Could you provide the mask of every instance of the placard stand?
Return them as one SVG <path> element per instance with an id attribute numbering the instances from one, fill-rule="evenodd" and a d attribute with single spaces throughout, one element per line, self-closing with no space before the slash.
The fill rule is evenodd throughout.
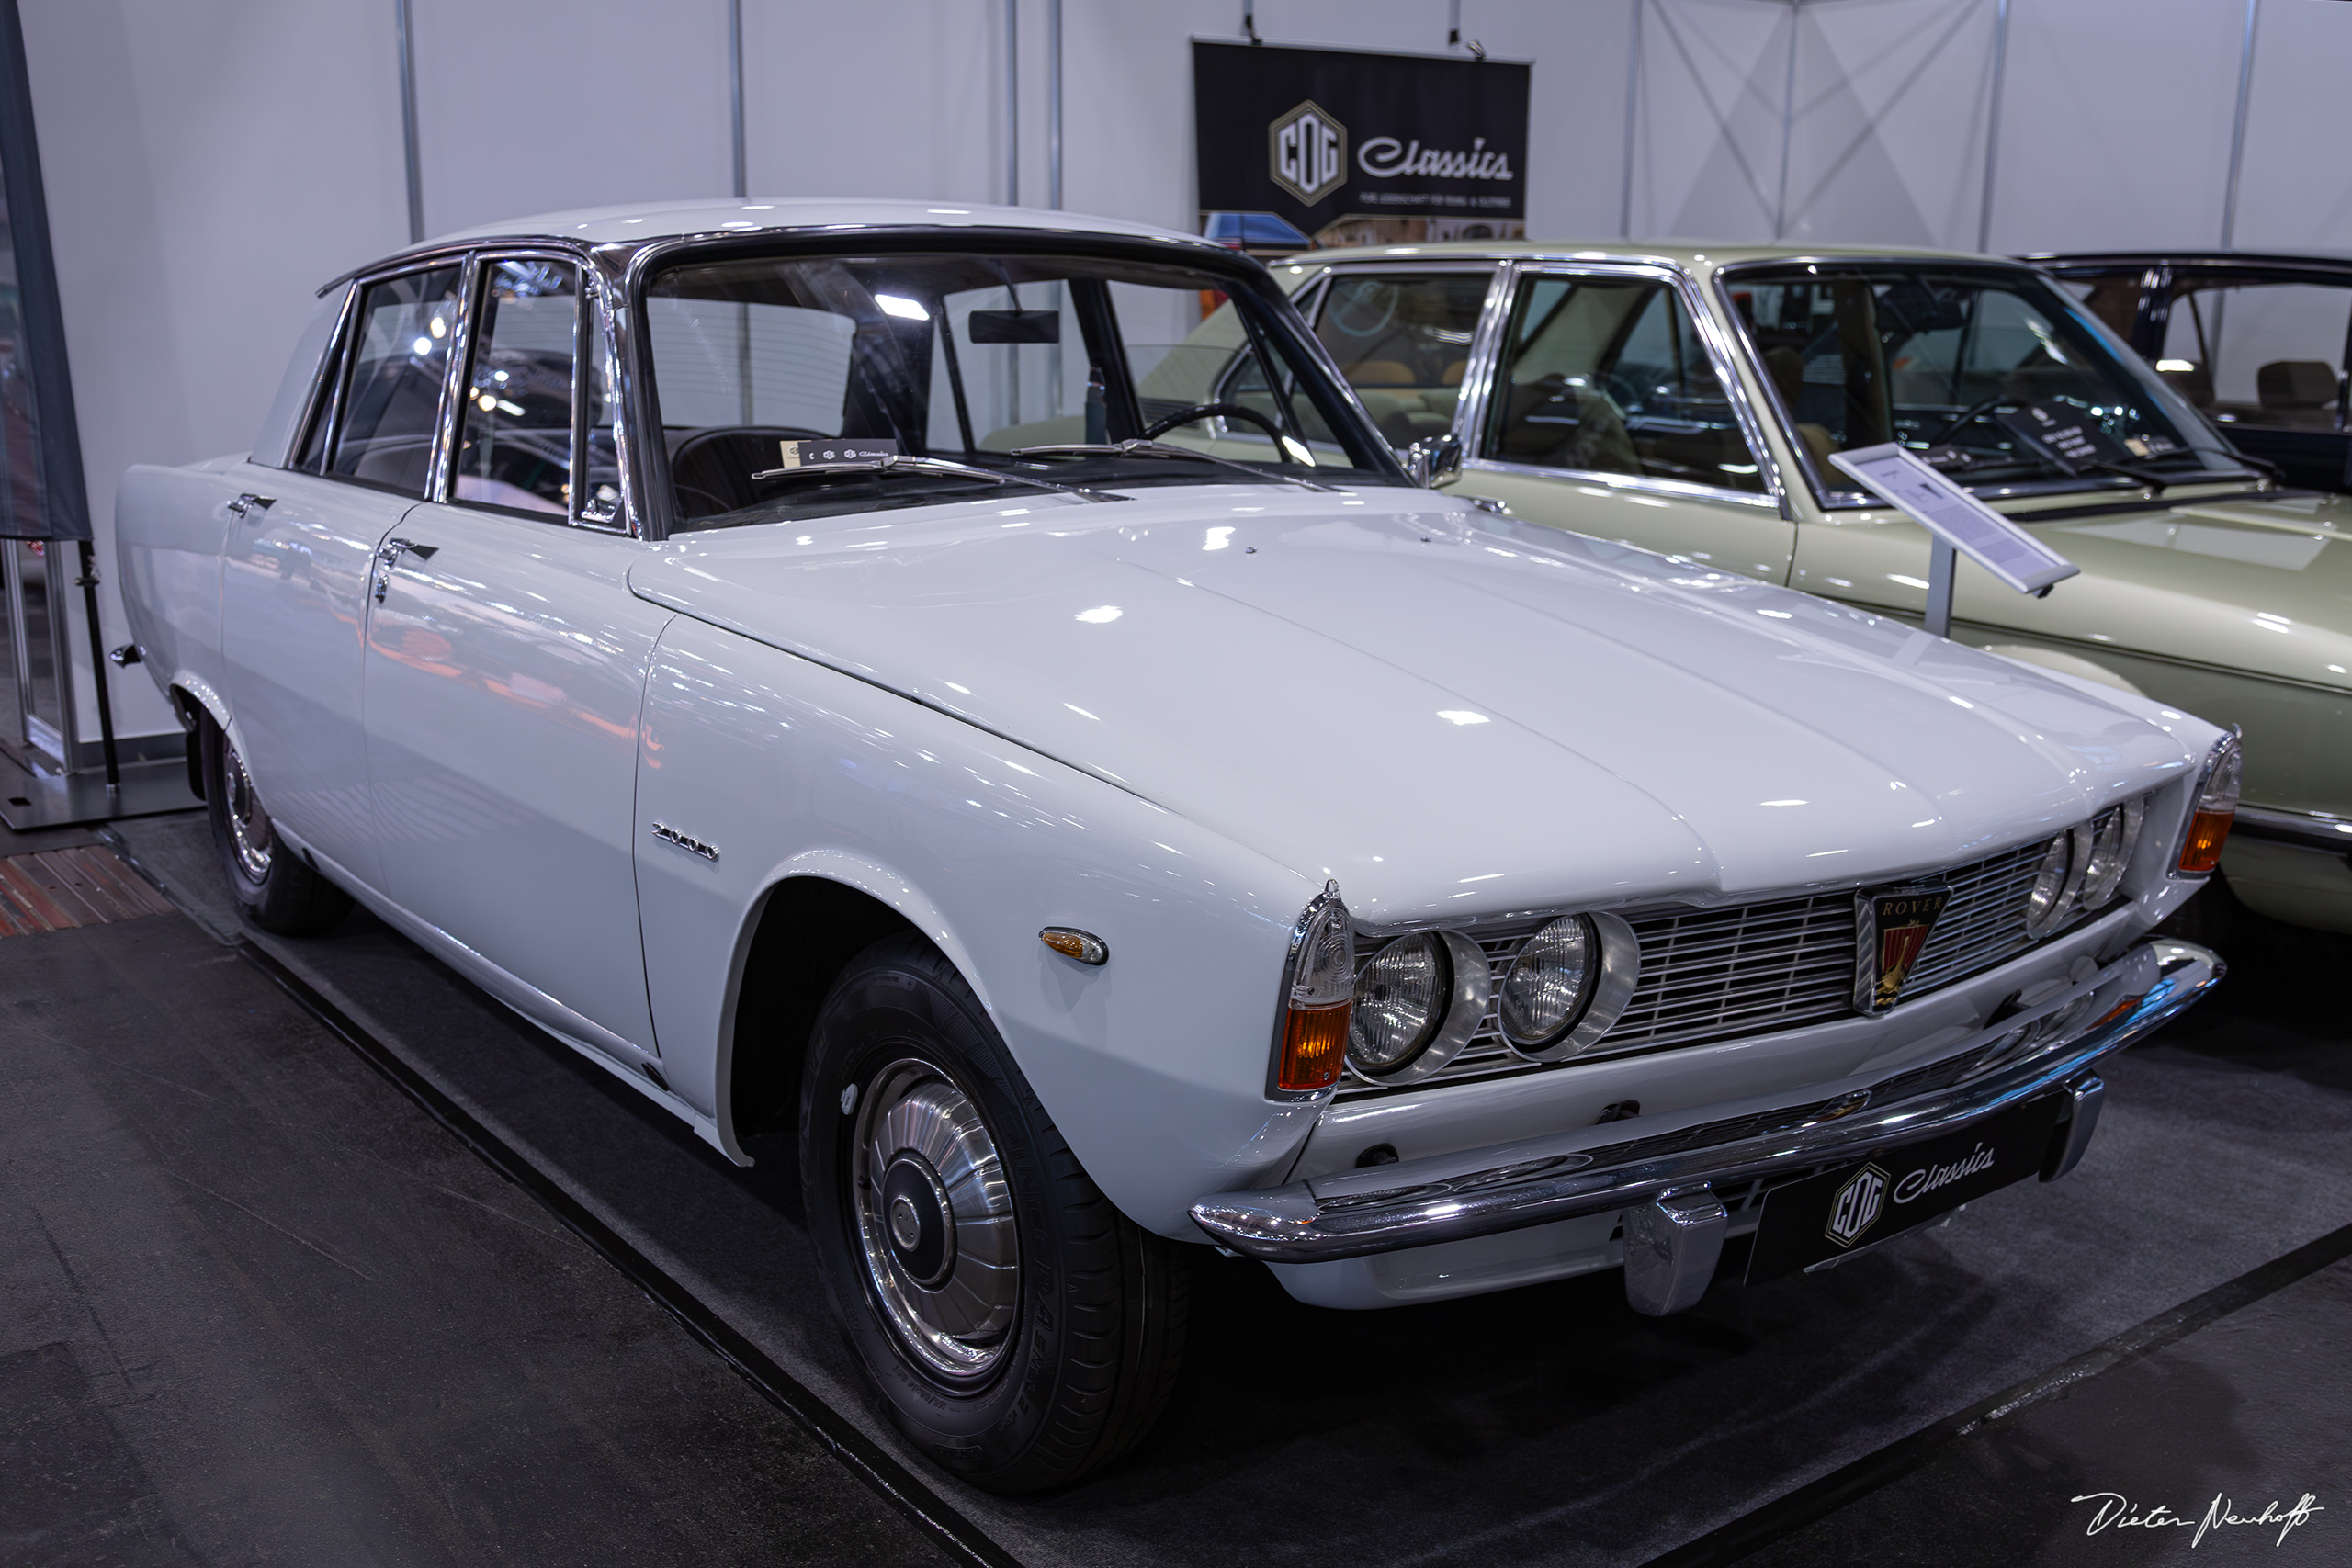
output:
<path id="1" fill-rule="evenodd" d="M 1959 551 L 1964 550 L 1992 575 L 2020 593 L 2040 596 L 2057 581 L 2079 573 L 2076 566 L 1900 445 L 1892 443 L 1832 454 L 1829 462 L 1920 525 L 1928 534 L 1931 549 L 1924 626 L 1933 636 L 1950 636 Z"/>
<path id="2" fill-rule="evenodd" d="M 1957 547 L 1942 538 L 1930 534 L 1930 565 L 1924 628 L 1935 636 L 1949 637 L 1957 564 Z"/>

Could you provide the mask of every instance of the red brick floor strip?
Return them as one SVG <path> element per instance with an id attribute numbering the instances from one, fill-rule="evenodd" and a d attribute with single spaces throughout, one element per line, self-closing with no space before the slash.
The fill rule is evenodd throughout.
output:
<path id="1" fill-rule="evenodd" d="M 0 858 L 0 937 L 16 936 L 153 917 L 171 912 L 171 907 L 157 892 L 103 851 L 81 846 Z"/>

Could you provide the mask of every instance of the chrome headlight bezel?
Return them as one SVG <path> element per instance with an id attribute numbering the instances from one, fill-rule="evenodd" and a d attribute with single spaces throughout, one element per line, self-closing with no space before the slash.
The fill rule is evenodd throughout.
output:
<path id="1" fill-rule="evenodd" d="M 1385 1067 L 1366 1066 L 1355 1050 L 1352 1026 L 1347 1064 L 1350 1074 L 1364 1083 L 1390 1086 L 1418 1082 L 1442 1072 L 1479 1032 L 1491 1001 L 1492 983 L 1487 956 L 1469 936 L 1452 931 L 1405 932 L 1382 944 L 1357 973 L 1357 1008 L 1362 1009 L 1362 988 L 1379 955 L 1398 942 L 1430 938 L 1438 941 L 1452 970 L 1445 994 L 1445 1009 L 1426 1043 L 1397 1064 Z"/>
<path id="2" fill-rule="evenodd" d="M 1516 1040 L 1502 1024 L 1498 1007 L 1498 1029 L 1505 1047 L 1515 1056 L 1530 1062 L 1555 1062 L 1575 1056 L 1593 1047 L 1617 1021 L 1632 996 L 1639 975 L 1639 943 L 1631 927 L 1622 917 L 1608 912 L 1591 912 L 1555 918 L 1536 933 L 1563 919 L 1580 919 L 1588 923 L 1596 951 L 1593 973 L 1579 1004 L 1565 1023 L 1542 1039 Z"/>

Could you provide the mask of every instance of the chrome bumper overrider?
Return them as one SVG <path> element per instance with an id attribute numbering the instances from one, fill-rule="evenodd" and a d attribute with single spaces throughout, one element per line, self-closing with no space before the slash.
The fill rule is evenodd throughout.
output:
<path id="1" fill-rule="evenodd" d="M 2096 1089 L 2077 1082 L 2097 1061 L 2132 1043 L 2178 1014 L 2223 976 L 2222 961 L 2204 947 L 2157 940 L 2139 945 L 2079 985 L 1986 1028 L 1932 1062 L 1809 1087 L 1800 1100 L 1786 1096 L 1707 1107 L 1683 1115 L 1643 1117 L 1521 1141 L 1340 1173 L 1262 1190 L 1210 1194 L 1191 1206 L 1192 1218 L 1220 1245 L 1244 1255 L 1283 1264 L 1328 1261 L 1463 1239 L 1670 1200 L 1667 1210 L 1685 1210 L 1705 1187 L 1809 1170 L 1954 1131 L 2064 1085 L 2096 1111 Z M 2044 1179 L 2064 1174 L 2081 1155 L 2091 1116 L 2061 1125 Z M 1967 1076 L 1948 1083 L 1953 1063 L 1969 1063 Z"/>

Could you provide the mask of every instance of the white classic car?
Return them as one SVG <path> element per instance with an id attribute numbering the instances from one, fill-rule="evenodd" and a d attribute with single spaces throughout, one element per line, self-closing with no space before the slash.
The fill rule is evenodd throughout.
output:
<path id="1" fill-rule="evenodd" d="M 2081 1157 L 2101 1100 L 2094 1065 L 2177 1013 L 2220 976 L 2211 953 L 2147 935 L 2211 870 L 2235 801 L 2235 739 L 2162 705 L 1989 656 L 1869 614 L 1671 558 L 1510 521 L 1416 484 L 1261 265 L 1196 238 L 1055 213 L 786 201 L 579 212 L 499 225 L 406 251 L 330 285 L 252 453 L 126 475 L 117 513 L 122 577 L 144 663 L 177 704 L 237 897 L 266 931 L 318 931 L 356 900 L 740 1159 L 755 1131 L 795 1135 L 813 1247 L 853 1341 L 899 1425 L 943 1466 L 1004 1491 L 1061 1483 L 1114 1458 L 1153 1420 L 1184 1339 L 1183 1242 L 1264 1259 L 1298 1299 L 1350 1309 L 1427 1301 L 1621 1266 L 1633 1306 L 1675 1312 L 1737 1265 L 1752 1281 L 1849 1256 L 2016 1179 L 2060 1177 Z"/>

